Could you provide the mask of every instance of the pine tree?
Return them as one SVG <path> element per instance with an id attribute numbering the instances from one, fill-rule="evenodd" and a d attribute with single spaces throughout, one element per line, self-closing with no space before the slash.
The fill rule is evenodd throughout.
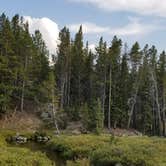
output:
<path id="1" fill-rule="evenodd" d="M 80 107 L 82 102 L 83 102 L 83 87 L 82 83 L 83 79 L 84 59 L 83 45 L 83 41 L 82 26 L 81 26 L 77 34 L 75 35 L 75 39 L 73 44 L 72 51 L 71 72 L 71 102 L 73 106 Z"/>
<path id="2" fill-rule="evenodd" d="M 96 81 L 95 88 L 95 95 L 96 97 L 94 98 L 98 99 L 99 98 L 101 102 L 102 107 L 102 111 L 105 117 L 105 110 L 106 94 L 106 87 L 107 71 L 107 46 L 106 42 L 104 42 L 102 37 L 101 36 L 98 47 L 96 49 L 97 62 L 95 68 L 95 83 Z"/>
<path id="3" fill-rule="evenodd" d="M 125 49 L 123 54 L 122 57 L 121 63 L 120 65 L 120 69 L 119 86 L 119 106 L 120 110 L 119 115 L 120 113 L 119 118 L 119 126 L 123 128 L 128 124 L 126 124 L 127 120 L 128 116 L 127 117 L 128 113 L 128 100 L 130 93 L 130 88 L 131 90 L 129 79 L 130 75 L 129 70 L 129 66 L 128 61 L 129 57 L 127 49 L 127 45 L 125 43 L 124 49 Z"/>
<path id="4" fill-rule="evenodd" d="M 83 85 L 83 90 L 84 102 L 87 102 L 89 106 L 93 100 L 94 94 L 94 90 L 93 92 L 94 86 L 94 55 L 91 51 L 91 50 L 89 51 L 88 47 L 88 43 L 87 46 L 85 50 L 84 49 L 85 53 L 84 52 L 85 56 L 85 62 L 84 69 L 83 82 L 84 80 Z"/>
<path id="5" fill-rule="evenodd" d="M 57 61 L 55 67 L 57 79 L 58 87 L 61 92 L 60 105 L 61 109 L 65 108 L 63 107 L 69 105 L 70 99 L 70 84 L 71 66 L 71 55 L 70 51 L 71 47 L 70 42 L 70 33 L 69 31 L 65 26 L 61 31 L 59 35 L 60 43 L 58 47 Z"/>
<path id="6" fill-rule="evenodd" d="M 165 112 L 166 114 L 165 105 L 165 90 L 166 86 L 165 88 L 166 83 L 165 85 L 166 79 L 166 54 L 164 50 L 160 55 L 158 63 L 158 86 L 160 97 L 159 95 L 160 109 L 158 113 L 158 121 L 159 135 L 165 135 L 166 133 L 165 124 L 166 126 L 166 117 Z"/>
<path id="7" fill-rule="evenodd" d="M 119 88 L 120 84 L 118 80 L 120 79 L 118 79 L 120 76 L 120 59 L 121 47 L 122 43 L 120 39 L 119 39 L 115 36 L 112 41 L 111 46 L 109 49 L 109 54 L 108 52 L 109 57 L 108 60 L 108 64 L 107 68 L 108 74 L 107 80 L 108 84 L 108 127 L 110 130 L 111 124 L 111 118 L 113 122 L 113 127 L 116 128 L 118 120 L 119 117 L 118 117 L 120 113 L 117 112 L 121 111 L 120 109 L 120 104 L 118 100 L 119 98 Z M 112 115 L 112 119 L 111 117 Z"/>
<path id="8" fill-rule="evenodd" d="M 132 47 L 129 56 L 130 54 L 131 71 L 130 77 L 130 81 L 132 84 L 131 94 L 130 94 L 131 96 L 128 102 L 129 104 L 129 115 L 127 128 L 131 128 L 130 127 L 132 121 L 132 127 L 135 127 L 135 108 L 136 108 L 135 106 L 137 102 L 137 98 L 139 89 L 140 83 L 141 78 L 142 70 L 138 70 L 141 68 L 139 68 L 141 64 L 142 55 L 141 54 L 140 47 L 137 41 Z"/>

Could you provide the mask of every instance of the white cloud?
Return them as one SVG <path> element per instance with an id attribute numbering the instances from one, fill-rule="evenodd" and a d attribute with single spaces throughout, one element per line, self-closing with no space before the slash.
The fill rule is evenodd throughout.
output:
<path id="1" fill-rule="evenodd" d="M 90 43 L 89 48 L 92 52 L 93 53 L 97 52 L 96 51 L 95 47 L 96 49 L 96 45 L 95 44 L 91 44 Z"/>
<path id="2" fill-rule="evenodd" d="M 55 54 L 56 52 L 58 40 L 59 33 L 59 29 L 57 24 L 53 21 L 48 18 L 44 17 L 45 18 L 33 18 L 29 16 L 24 16 L 24 21 L 28 22 L 29 24 L 30 33 L 34 34 L 35 30 L 39 30 L 40 31 L 47 46 L 49 51 L 50 51 L 51 54 Z"/>
<path id="3" fill-rule="evenodd" d="M 100 33 L 104 33 L 110 30 L 109 29 L 108 27 L 103 27 L 95 25 L 97 24 L 87 22 L 83 22 L 85 23 L 79 24 L 72 24 L 68 26 L 71 31 L 76 32 L 77 32 L 80 26 L 81 25 L 82 25 L 84 35 L 85 34 L 93 34 Z"/>
<path id="4" fill-rule="evenodd" d="M 166 0 L 68 0 L 70 1 L 77 2 L 88 3 L 93 5 L 103 10 L 110 11 L 127 11 L 137 13 L 143 15 L 141 14 L 148 15 L 152 15 L 166 17 Z"/>
<path id="5" fill-rule="evenodd" d="M 129 19 L 129 23 L 126 25 L 125 25 L 122 27 L 113 28 L 109 27 L 99 26 L 93 23 L 84 22 L 84 23 L 77 24 L 73 24 L 68 26 L 71 31 L 76 32 L 78 31 L 80 25 L 82 25 L 84 35 L 85 34 L 103 34 L 112 35 L 125 36 L 138 35 L 150 33 L 153 31 L 160 29 L 162 27 L 153 24 L 149 25 L 148 24 L 144 24 L 140 23 L 139 18 L 135 18 L 131 17 Z"/>

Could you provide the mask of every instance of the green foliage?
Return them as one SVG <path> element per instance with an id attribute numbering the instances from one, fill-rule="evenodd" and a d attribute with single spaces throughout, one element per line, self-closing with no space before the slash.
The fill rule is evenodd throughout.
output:
<path id="1" fill-rule="evenodd" d="M 53 150 L 51 151 L 56 151 L 60 153 L 61 156 L 67 159 L 82 158 L 88 157 L 91 153 L 93 150 L 100 149 L 103 145 L 108 143 L 109 141 L 107 137 L 105 136 L 99 137 L 101 136 L 91 135 L 81 135 L 79 136 L 61 136 L 57 138 L 54 138 L 48 146 L 47 148 Z"/>
<path id="2" fill-rule="evenodd" d="M 100 134 L 104 126 L 103 127 L 104 121 L 104 116 L 102 111 L 101 104 L 100 100 L 98 98 L 97 102 L 94 102 L 94 104 L 92 108 L 93 110 L 92 109 L 93 114 L 93 118 L 94 128 L 93 130 L 97 133 L 95 134 Z"/>
<path id="3" fill-rule="evenodd" d="M 163 147 L 161 149 L 160 145 L 165 146 L 165 140 L 159 139 L 158 140 L 162 144 L 154 143 L 156 139 L 156 138 L 151 139 L 149 138 L 140 138 L 135 137 L 131 138 L 127 138 L 119 139 L 119 141 L 115 144 L 117 145 L 113 144 L 111 146 L 103 147 L 102 148 L 95 151 L 92 155 L 91 159 L 91 163 L 97 166 L 100 165 L 104 165 L 103 166 L 120 164 L 125 166 L 129 166 L 133 165 L 138 166 L 147 166 L 164 165 L 166 162 L 164 155 L 165 151 Z"/>
<path id="4" fill-rule="evenodd" d="M 16 166 L 14 165 L 21 166 L 34 166 L 38 165 L 43 166 L 51 166 L 55 165 L 44 153 L 37 151 L 38 152 L 33 152 L 27 148 L 20 147 L 14 146 L 16 147 L 7 145 L 7 143 L 5 140 L 8 136 L 16 134 L 12 131 L 9 131 L 1 130 L 0 135 L 0 165 L 5 166 Z"/>
<path id="5" fill-rule="evenodd" d="M 53 56 L 53 65 L 49 65 L 49 52 L 40 32 L 37 29 L 33 35 L 30 35 L 28 23 L 24 23 L 23 19 L 16 15 L 10 20 L 4 13 L 0 17 L 0 109 L 0 116 L 10 111 L 17 110 L 26 110 L 40 108 L 50 103 L 54 104 L 58 110 L 63 110 L 67 115 L 69 120 L 82 121 L 86 129 L 100 133 L 103 127 L 125 128 L 130 127 L 150 135 L 166 135 L 166 68 L 166 55 L 165 50 L 158 56 L 156 46 L 149 47 L 147 44 L 142 50 L 138 42 L 134 43 L 129 51 L 126 43 L 124 46 L 122 40 L 114 36 L 110 45 L 101 37 L 94 53 L 90 50 L 87 42 L 86 47 L 84 47 L 82 25 L 72 41 L 69 29 L 65 27 L 60 31 L 59 36 L 60 41 L 58 45 L 57 57 Z M 62 124 L 63 129 L 67 124 Z"/>
<path id="6" fill-rule="evenodd" d="M 46 155 L 40 152 L 32 152 L 29 150 L 25 148 L 2 147 L 1 149 L 0 147 L 0 165 L 7 166 L 11 165 L 25 166 L 29 165 L 30 166 L 40 165 L 41 166 L 53 166 L 53 164 L 46 156 Z"/>
<path id="7" fill-rule="evenodd" d="M 80 166 L 83 161 L 81 162 L 82 159 L 86 158 L 90 160 L 91 165 L 100 166 L 107 166 L 119 164 L 126 166 L 132 166 L 130 165 L 141 166 L 164 166 L 166 163 L 165 155 L 166 151 L 165 146 L 166 148 L 166 140 L 162 138 L 152 137 L 153 138 L 145 137 L 125 137 L 117 138 L 112 137 L 110 142 L 110 136 L 106 135 L 97 136 L 93 135 L 81 135 L 79 136 L 60 136 L 59 138 L 55 138 L 50 144 L 47 148 L 53 151 L 59 152 L 60 155 L 66 159 L 76 159 L 76 162 L 68 162 L 69 166 L 71 163 L 77 165 L 80 161 Z M 88 161 L 89 160 L 85 160 L 87 165 Z M 78 163 L 77 158 L 79 161 Z"/>
<path id="8" fill-rule="evenodd" d="M 83 159 L 81 160 L 71 161 L 67 161 L 67 166 L 89 166 L 90 164 L 89 160 L 87 159 Z"/>
<path id="9" fill-rule="evenodd" d="M 85 104 L 81 107 L 81 111 L 80 111 L 82 116 L 81 117 L 82 122 L 83 126 L 86 130 L 90 130 L 91 122 L 90 116 L 89 113 L 90 115 L 90 110 L 87 104 Z"/>
<path id="10" fill-rule="evenodd" d="M 19 18 L 19 15 L 15 15 L 10 21 L 3 13 L 0 17 L 1 18 L 0 29 L 0 74 L 1 72 L 0 79 L 0 113 L 4 113 L 9 110 L 16 109 L 14 108 L 20 109 L 21 102 L 23 101 L 31 100 L 31 102 L 35 104 L 39 104 L 39 101 L 46 102 L 42 100 L 44 94 L 40 93 L 42 83 L 47 81 L 49 72 L 48 53 L 40 32 L 36 31 L 34 36 L 32 37 L 29 32 L 28 25 L 27 23 L 23 23 L 22 19 Z M 46 87 L 42 86 L 42 90 Z"/>

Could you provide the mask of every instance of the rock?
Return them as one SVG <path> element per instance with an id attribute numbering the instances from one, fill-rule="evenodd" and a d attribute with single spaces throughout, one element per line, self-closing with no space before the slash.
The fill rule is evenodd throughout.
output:
<path id="1" fill-rule="evenodd" d="M 19 135 L 17 134 L 16 136 L 12 136 L 7 138 L 6 140 L 11 143 L 14 142 L 20 144 L 27 143 L 28 142 L 28 138 L 24 136 Z"/>
<path id="2" fill-rule="evenodd" d="M 73 135 L 80 135 L 81 133 L 82 132 L 76 129 L 71 132 Z"/>
<path id="3" fill-rule="evenodd" d="M 45 143 L 49 141 L 50 139 L 50 137 L 48 136 L 42 136 L 44 137 L 40 136 L 37 136 L 35 140 L 37 142 L 41 143 Z"/>
<path id="4" fill-rule="evenodd" d="M 22 136 L 17 136 L 16 138 L 16 142 L 22 144 L 23 143 L 27 143 L 27 139 L 28 140 L 26 137 Z"/>
<path id="5" fill-rule="evenodd" d="M 42 112 L 42 114 L 40 115 L 43 120 L 48 119 L 50 118 L 50 114 L 47 112 Z"/>

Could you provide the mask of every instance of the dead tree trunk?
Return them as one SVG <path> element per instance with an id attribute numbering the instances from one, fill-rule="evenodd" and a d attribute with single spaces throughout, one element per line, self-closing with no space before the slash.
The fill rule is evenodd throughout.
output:
<path id="1" fill-rule="evenodd" d="M 166 107 L 165 94 L 165 88 L 164 86 L 163 95 L 163 103 L 162 116 L 163 132 L 163 136 L 166 136 L 166 114 L 165 116 Z"/>
<path id="2" fill-rule="evenodd" d="M 156 133 L 156 117 L 155 104 L 155 93 L 153 85 L 151 88 L 152 104 L 152 115 L 153 119 L 152 126 L 152 135 L 155 135 Z"/>
<path id="3" fill-rule="evenodd" d="M 137 86 L 136 84 L 136 90 L 134 95 L 132 99 L 131 100 L 132 104 L 131 102 L 131 108 L 129 113 L 129 117 L 127 127 L 129 130 L 131 122 L 134 110 L 134 109 L 136 102 L 137 97 L 138 93 L 139 85 L 139 82 Z"/>
<path id="4" fill-rule="evenodd" d="M 64 104 L 64 95 L 65 81 L 64 76 L 61 76 L 61 93 L 60 104 L 60 108 L 62 111 Z"/>
<path id="5" fill-rule="evenodd" d="M 166 117 L 165 112 L 166 108 L 164 107 L 162 110 L 162 119 L 163 131 L 163 135 L 165 138 L 166 134 Z"/>
<path id="6" fill-rule="evenodd" d="M 21 101 L 21 112 L 23 112 L 24 108 L 24 103 L 25 89 L 25 83 L 26 79 L 27 65 L 28 61 L 28 57 L 26 54 L 25 59 L 24 69 L 23 78 L 22 88 Z"/>
<path id="7" fill-rule="evenodd" d="M 111 86 L 112 82 L 112 77 L 111 68 L 111 64 L 110 66 L 109 69 L 110 67 L 109 72 L 109 98 L 108 103 L 109 101 L 108 105 L 109 103 L 108 107 L 109 105 L 108 112 L 108 128 L 110 131 L 111 127 L 111 116 L 110 118 L 111 114 L 111 95 L 112 91 L 111 93 L 111 88 L 112 84 Z"/>
<path id="8" fill-rule="evenodd" d="M 67 83 L 68 84 L 67 89 L 67 106 L 71 105 L 70 104 L 70 71 L 69 71 Z"/>
<path id="9" fill-rule="evenodd" d="M 104 82 L 103 89 L 102 102 L 102 111 L 104 118 L 105 116 L 105 106 L 106 92 L 106 70 L 105 68 L 104 75 Z M 103 122 L 103 127 L 104 125 L 104 120 Z"/>
<path id="10" fill-rule="evenodd" d="M 154 74 L 152 70 L 151 71 L 151 75 L 154 86 L 155 92 L 155 100 L 157 109 L 158 119 L 159 135 L 162 135 L 162 128 L 161 113 L 159 100 L 159 96 L 157 82 L 155 78 L 154 79 Z"/>
<path id="11" fill-rule="evenodd" d="M 52 89 L 52 110 L 53 122 L 54 124 L 56 129 L 56 133 L 59 134 L 60 134 L 60 133 L 56 119 L 56 114 L 55 101 L 54 89 Z"/>

